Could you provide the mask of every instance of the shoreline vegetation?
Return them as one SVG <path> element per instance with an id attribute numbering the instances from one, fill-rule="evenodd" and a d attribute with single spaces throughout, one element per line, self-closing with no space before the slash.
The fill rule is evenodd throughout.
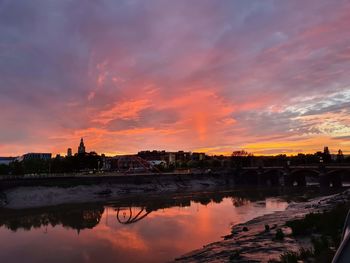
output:
<path id="1" fill-rule="evenodd" d="M 298 252 L 287 252 L 282 255 L 279 261 L 271 261 L 268 263 L 280 262 L 284 263 L 291 262 L 297 262 L 299 259 L 307 262 L 315 262 L 326 263 L 331 262 L 334 255 L 341 242 L 342 229 L 348 212 L 350 207 L 350 202 L 346 201 L 345 203 L 339 203 L 330 210 L 327 210 L 320 213 L 313 213 L 308 214 L 302 219 L 291 220 L 286 222 L 286 225 L 292 229 L 292 235 L 298 238 L 309 236 L 311 240 L 312 246 L 310 249 L 301 248 Z"/>

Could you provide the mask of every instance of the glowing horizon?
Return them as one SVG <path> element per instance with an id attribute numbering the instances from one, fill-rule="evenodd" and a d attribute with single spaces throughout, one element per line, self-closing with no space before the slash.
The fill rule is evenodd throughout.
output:
<path id="1" fill-rule="evenodd" d="M 0 3 L 0 117 L 0 156 L 17 156 L 29 152 L 65 153 L 71 147 L 75 153 L 81 136 L 85 138 L 87 150 L 110 155 L 135 153 L 142 150 L 193 151 L 229 155 L 233 151 L 243 149 L 255 155 L 314 153 L 328 146 L 333 153 L 341 149 L 345 155 L 350 153 L 350 35 L 347 28 L 350 23 L 350 0 L 341 0 L 334 3 L 326 0 L 281 2 L 270 0 L 263 1 L 223 0 L 219 2 L 206 0 L 150 1 L 104 0 L 87 2 L 83 5 L 73 1 L 4 1 Z"/>

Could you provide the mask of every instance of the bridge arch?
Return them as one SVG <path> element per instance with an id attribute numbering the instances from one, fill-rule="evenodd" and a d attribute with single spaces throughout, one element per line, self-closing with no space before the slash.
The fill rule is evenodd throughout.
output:
<path id="1" fill-rule="evenodd" d="M 350 170 L 338 169 L 334 169 L 326 172 L 326 175 L 328 186 L 337 187 L 341 187 L 344 180 L 350 180 Z"/>
<path id="2" fill-rule="evenodd" d="M 350 166 L 349 168 L 341 169 L 342 168 L 337 168 L 330 170 L 328 170 L 326 174 L 329 175 L 339 175 L 349 180 L 350 180 Z"/>
<path id="3" fill-rule="evenodd" d="M 253 169 L 252 170 L 248 170 L 242 171 L 240 172 L 238 178 L 237 177 L 237 182 L 240 184 L 254 185 L 258 185 L 259 183 L 259 173 L 257 170 Z"/>
<path id="4" fill-rule="evenodd" d="M 306 186 L 306 178 L 309 177 L 319 180 L 320 173 L 318 170 L 312 169 L 296 169 L 294 170 L 293 170 L 286 176 L 285 181 L 286 185 L 291 186 Z"/>
<path id="5" fill-rule="evenodd" d="M 267 169 L 269 170 L 264 170 L 260 175 L 260 183 L 261 185 L 274 186 L 279 186 L 280 184 L 280 178 L 282 175 L 282 171 L 278 169 Z"/>
<path id="6" fill-rule="evenodd" d="M 300 169 L 295 169 L 290 172 L 290 176 L 291 174 L 292 176 L 296 174 L 305 174 L 310 177 L 318 177 L 320 175 L 320 171 L 315 169 L 309 169 L 304 168 Z"/>

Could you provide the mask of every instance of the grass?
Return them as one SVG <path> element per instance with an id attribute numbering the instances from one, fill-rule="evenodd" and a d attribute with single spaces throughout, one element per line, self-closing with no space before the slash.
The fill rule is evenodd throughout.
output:
<path id="1" fill-rule="evenodd" d="M 281 263 L 297 263 L 301 261 L 307 262 L 309 259 L 313 257 L 313 253 L 312 250 L 305 249 L 301 249 L 297 252 L 287 252 L 281 255 Z"/>
<path id="2" fill-rule="evenodd" d="M 305 218 L 296 220 L 289 221 L 285 224 L 292 229 L 292 234 L 295 236 L 305 235 L 318 234 L 329 237 L 334 241 L 334 245 L 338 246 L 340 242 L 341 235 L 346 216 L 350 207 L 350 203 L 347 203 L 338 205 L 334 208 L 332 210 L 320 213 L 311 213 L 305 216 Z"/>
<path id="3" fill-rule="evenodd" d="M 320 213 L 311 213 L 307 215 L 302 219 L 292 220 L 287 222 L 286 225 L 292 229 L 292 235 L 297 236 L 311 236 L 312 248 L 310 249 L 301 249 L 297 252 L 287 252 L 282 254 L 279 261 L 273 260 L 269 261 L 269 263 L 273 263 L 277 262 L 284 263 L 311 262 L 327 263 L 331 262 L 336 250 L 340 244 L 342 231 L 346 216 L 350 207 L 350 203 L 344 203 L 337 206 L 331 210 Z"/>

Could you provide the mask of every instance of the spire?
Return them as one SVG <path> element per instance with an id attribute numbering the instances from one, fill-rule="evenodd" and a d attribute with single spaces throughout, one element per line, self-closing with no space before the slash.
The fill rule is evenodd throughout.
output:
<path id="1" fill-rule="evenodd" d="M 84 154 L 85 152 L 85 147 L 84 142 L 82 137 L 80 143 L 80 144 L 78 148 L 78 154 Z"/>

